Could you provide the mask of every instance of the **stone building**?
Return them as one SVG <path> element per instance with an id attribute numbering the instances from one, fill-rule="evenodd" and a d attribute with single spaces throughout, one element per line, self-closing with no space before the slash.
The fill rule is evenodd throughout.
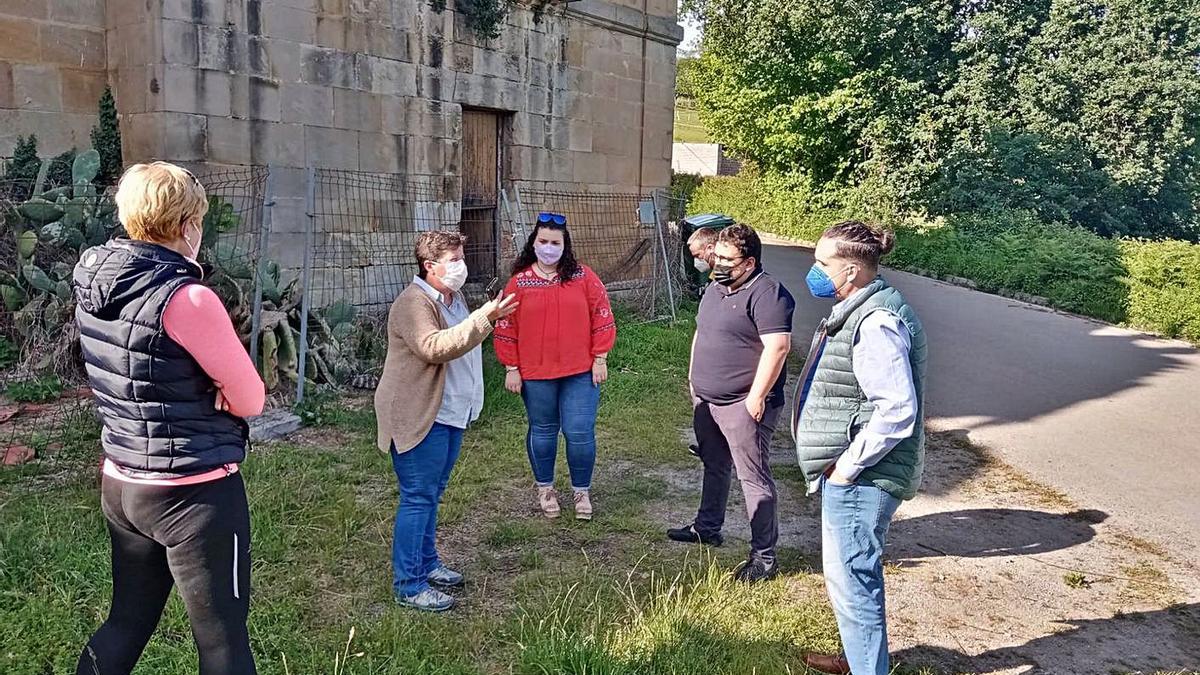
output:
<path id="1" fill-rule="evenodd" d="M 438 197 L 413 208 L 444 225 L 458 219 L 476 239 L 492 239 L 501 187 L 582 192 L 639 192 L 670 184 L 675 54 L 682 32 L 676 21 L 676 0 L 551 0 L 541 13 L 524 0 L 512 4 L 496 39 L 480 39 L 453 0 L 438 9 L 436 0 L 0 0 L 0 156 L 10 153 L 18 135 L 37 133 L 43 156 L 87 145 L 102 87 L 111 85 L 117 99 L 125 162 L 164 159 L 202 167 L 271 165 L 278 199 L 273 231 L 301 231 L 305 167 L 427 177 L 440 186 Z"/>

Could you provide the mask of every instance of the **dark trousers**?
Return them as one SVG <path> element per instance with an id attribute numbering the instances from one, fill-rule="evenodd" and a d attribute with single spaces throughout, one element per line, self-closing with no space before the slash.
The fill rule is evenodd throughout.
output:
<path id="1" fill-rule="evenodd" d="M 186 609 L 199 655 L 200 675 L 252 675 L 255 671 L 246 624 L 250 597 L 250 526 L 247 499 L 240 473 L 213 481 L 187 486 L 140 485 L 103 477 L 101 503 L 111 537 L 113 593 L 111 612 L 84 649 L 77 666 L 77 675 L 125 675 L 131 672 L 154 631 L 173 586 L 177 586 Z"/>
<path id="2" fill-rule="evenodd" d="M 717 534 L 723 527 L 731 480 L 731 468 L 735 468 L 741 484 L 751 530 L 751 559 L 762 563 L 772 570 L 776 561 L 775 549 L 778 538 L 778 524 L 776 506 L 777 493 L 769 462 L 770 444 L 782 406 L 767 407 L 761 422 L 755 421 L 743 402 L 727 405 L 719 405 L 700 401 L 695 405 L 693 424 L 704 469 L 701 502 L 694 526 L 701 534 Z"/>

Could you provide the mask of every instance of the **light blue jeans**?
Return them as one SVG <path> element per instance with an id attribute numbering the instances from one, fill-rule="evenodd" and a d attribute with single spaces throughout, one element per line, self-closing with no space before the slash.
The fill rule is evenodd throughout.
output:
<path id="1" fill-rule="evenodd" d="M 836 617 L 845 655 L 854 675 L 889 675 L 889 664 L 882 555 L 890 522 L 900 503 L 898 499 L 870 484 L 839 485 L 824 479 L 822 487 L 822 559 L 827 591 Z"/>

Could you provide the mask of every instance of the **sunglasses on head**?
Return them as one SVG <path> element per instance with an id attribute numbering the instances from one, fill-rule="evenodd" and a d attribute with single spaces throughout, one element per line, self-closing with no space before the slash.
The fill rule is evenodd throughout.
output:
<path id="1" fill-rule="evenodd" d="M 547 212 L 538 213 L 537 222 L 540 224 L 549 224 L 551 223 L 560 226 L 565 226 L 567 220 L 565 215 Z"/>

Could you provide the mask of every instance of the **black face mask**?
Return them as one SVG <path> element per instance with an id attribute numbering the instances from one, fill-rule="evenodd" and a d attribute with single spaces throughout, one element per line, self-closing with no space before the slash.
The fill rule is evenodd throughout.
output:
<path id="1" fill-rule="evenodd" d="M 728 287 L 734 284 L 740 278 L 740 274 L 735 275 L 734 271 L 738 265 L 722 264 L 716 264 L 713 269 L 712 276 L 713 281 L 723 286 Z"/>

